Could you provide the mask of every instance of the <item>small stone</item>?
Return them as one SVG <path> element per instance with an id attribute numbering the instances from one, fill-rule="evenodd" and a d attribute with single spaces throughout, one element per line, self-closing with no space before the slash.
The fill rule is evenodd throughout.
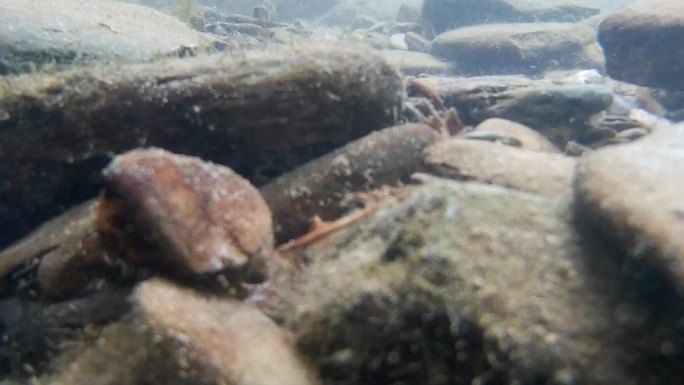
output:
<path id="1" fill-rule="evenodd" d="M 239 274 L 254 270 L 261 272 L 273 248 L 273 236 L 270 210 L 257 190 L 247 181 L 226 167 L 204 162 L 197 158 L 173 154 L 159 149 L 140 149 L 118 156 L 104 172 L 105 188 L 99 209 L 98 228 L 104 244 L 132 264 L 158 267 L 183 273 L 196 274 L 225 272 Z"/>

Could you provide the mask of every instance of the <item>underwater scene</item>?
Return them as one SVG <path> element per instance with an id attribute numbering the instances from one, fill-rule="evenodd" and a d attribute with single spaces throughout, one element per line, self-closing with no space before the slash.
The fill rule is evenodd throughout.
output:
<path id="1" fill-rule="evenodd" d="M 684 385 L 684 0 L 0 0 L 0 385 Z"/>

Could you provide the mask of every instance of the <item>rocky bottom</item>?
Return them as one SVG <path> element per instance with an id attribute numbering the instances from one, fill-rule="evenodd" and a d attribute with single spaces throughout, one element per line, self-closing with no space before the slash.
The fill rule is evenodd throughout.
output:
<path id="1" fill-rule="evenodd" d="M 612 79 L 592 54 L 599 22 L 555 23 L 553 9 L 510 7 L 502 0 L 485 6 L 507 10 L 495 26 L 450 25 L 478 20 L 442 19 L 428 0 L 422 12 L 446 32 L 434 38 L 422 23 L 397 20 L 413 15 L 408 4 L 394 20 L 377 21 L 355 4 L 337 4 L 315 21 L 277 21 L 267 4 L 257 7 L 252 17 L 204 9 L 188 21 L 194 32 L 136 46 L 142 57 L 119 62 L 108 56 L 140 42 L 126 34 L 128 25 L 113 17 L 96 31 L 124 38 L 110 51 L 95 51 L 79 60 L 25 73 L 18 50 L 1 63 L 0 111 L 0 240 L 11 244 L 0 253 L 0 384 L 148 385 L 152 384 L 315 385 L 684 384 L 684 124 L 678 123 L 678 90 L 644 88 L 652 76 Z M 140 28 L 191 29 L 169 15 L 136 6 L 104 1 L 98 6 L 140 14 Z M 517 60 L 497 59 L 472 70 L 486 56 L 481 39 L 508 41 Z M 203 48 L 168 54 L 168 39 L 195 39 Z M 612 16 L 602 29 L 614 44 L 615 23 L 633 19 Z M 93 17 L 65 8 L 85 31 Z M 580 19 L 597 13 L 589 7 L 575 7 L 570 14 Z M 351 35 L 375 46 L 345 40 L 340 25 L 353 27 Z M 549 23 L 519 26 L 530 15 L 543 15 Z M 33 16 L 16 13 L 16 22 L 34 25 Z M 560 64 L 549 57 L 573 53 L 573 59 Z M 0 4 L 8 14 L 20 0 Z M 475 7 L 474 3 L 451 1 L 452 5 Z"/>

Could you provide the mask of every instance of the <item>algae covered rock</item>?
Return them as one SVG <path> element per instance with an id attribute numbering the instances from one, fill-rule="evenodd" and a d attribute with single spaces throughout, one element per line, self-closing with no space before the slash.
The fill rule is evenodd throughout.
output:
<path id="1" fill-rule="evenodd" d="M 413 190 L 402 202 L 389 203 L 367 218 L 300 251 L 306 260 L 313 261 L 289 293 L 296 305 L 288 317 L 303 352 L 313 360 L 325 382 L 331 384 L 467 384 L 478 383 L 501 384 L 639 384 L 674 378 L 667 367 L 678 368 L 676 360 L 653 352 L 670 338 L 651 331 L 658 313 L 642 301 L 623 280 L 619 264 L 614 263 L 615 251 L 598 238 L 575 229 L 569 205 L 535 195 L 477 184 L 435 180 Z"/>
<path id="2" fill-rule="evenodd" d="M 114 154 L 142 146 L 153 146 L 227 165 L 243 176 L 258 183 L 377 129 L 395 125 L 401 109 L 403 87 L 400 75 L 379 56 L 367 49 L 354 46 L 328 46 L 314 45 L 281 48 L 265 51 L 257 50 L 180 60 L 168 60 L 146 65 L 94 67 L 49 75 L 27 75 L 8 79 L 0 85 L 0 192 L 0 244 L 12 240 L 63 209 L 95 195 L 100 184 L 100 171 Z"/>

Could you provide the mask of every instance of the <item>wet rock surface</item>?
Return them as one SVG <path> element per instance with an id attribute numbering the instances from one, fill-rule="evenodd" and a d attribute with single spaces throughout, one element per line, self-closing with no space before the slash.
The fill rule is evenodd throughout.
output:
<path id="1" fill-rule="evenodd" d="M 546 198 L 478 184 L 437 181 L 415 188 L 408 199 L 381 209 L 377 214 L 326 240 L 301 251 L 313 262 L 304 273 L 307 278 L 295 283 L 299 305 L 291 320 L 301 348 L 319 367 L 324 382 L 338 384 L 394 383 L 418 381 L 427 384 L 467 384 L 479 381 L 494 383 L 583 383 L 626 384 L 658 381 L 656 371 L 639 373 L 640 354 L 631 343 L 657 346 L 663 341 L 651 340 L 644 320 L 655 316 L 646 304 L 636 301 L 623 283 L 620 267 L 612 259 L 615 252 L 598 239 L 583 238 L 574 226 L 568 206 Z M 633 309 L 623 318 L 616 309 Z"/>
<path id="2" fill-rule="evenodd" d="M 107 55 L 49 64 L 37 60 L 30 74 L 4 76 L 0 86 L 0 245 L 32 232 L 0 253 L 0 383 L 5 384 L 384 384 L 473 385 L 684 384 L 684 265 L 681 253 L 682 125 L 674 125 L 684 108 L 678 91 L 643 87 L 637 70 L 621 82 L 604 74 L 604 56 L 593 35 L 601 20 L 592 8 L 546 1 L 544 6 L 521 1 L 254 1 L 130 1 L 157 6 L 165 15 L 139 6 L 74 0 L 54 14 L 56 21 L 73 11 L 74 25 L 44 33 L 60 51 L 73 52 L 71 40 L 53 40 L 58 35 L 114 36 L 133 44 L 209 36 L 211 54 L 201 46 L 159 51 L 150 57 L 130 56 L 126 65 Z M 461 56 L 443 61 L 430 53 L 441 46 L 443 37 L 473 30 L 482 42 L 480 51 L 452 50 Z M 164 36 L 129 35 L 130 30 L 149 28 L 149 17 L 162 17 L 155 30 L 174 29 Z M 0 5 L 22 13 L 12 26 L 41 16 L 11 0 Z M 630 31 L 646 40 L 669 24 L 660 20 L 656 29 Z M 121 10 L 115 14 L 87 12 L 91 7 Z M 139 26 L 129 13 L 141 9 Z"/>
<path id="3" fill-rule="evenodd" d="M 474 180 L 531 192 L 552 198 L 569 199 L 572 194 L 572 184 L 576 162 L 572 158 L 557 154 L 548 154 L 520 149 L 502 144 L 478 140 L 470 140 L 456 137 L 430 147 L 426 151 L 425 163 L 434 174 L 461 180 Z"/>
<path id="4" fill-rule="evenodd" d="M 538 74 L 550 69 L 589 68 L 595 66 L 584 52 L 585 47 L 594 41 L 594 31 L 587 26 L 561 23 L 536 23 L 514 24 L 491 24 L 474 26 L 452 30 L 439 35 L 433 40 L 431 52 L 436 56 L 447 59 L 455 66 L 456 72 L 467 75 L 508 74 Z"/>
<path id="5" fill-rule="evenodd" d="M 607 87 L 595 85 L 559 85 L 536 81 L 520 76 L 486 76 L 482 77 L 450 78 L 429 77 L 416 80 L 431 89 L 442 98 L 446 107 L 455 107 L 466 125 L 476 125 L 490 118 L 502 118 L 512 120 L 526 125 L 541 132 L 556 145 L 563 149 L 566 142 L 591 128 L 590 119 L 597 114 L 607 109 L 613 102 L 613 92 Z"/>
<path id="6" fill-rule="evenodd" d="M 243 178 L 228 168 L 204 162 L 197 158 L 175 155 L 159 149 L 141 149 L 119 155 L 103 172 L 106 184 L 98 206 L 98 232 L 104 247 L 117 253 L 129 263 L 191 274 L 210 274 L 226 272 L 238 280 L 249 271 L 261 274 L 273 250 L 273 236 L 271 212 L 256 188 Z"/>
<path id="7" fill-rule="evenodd" d="M 302 166 L 274 180 L 260 189 L 266 201 L 273 211 L 276 236 L 281 243 L 306 232 L 310 220 L 315 214 L 325 221 L 335 219 L 347 211 L 350 204 L 350 194 L 360 191 L 367 191 L 408 182 L 411 174 L 425 170 L 422 163 L 422 151 L 429 145 L 437 141 L 439 136 L 436 130 L 424 124 L 411 124 L 384 129 L 349 144 L 325 156 Z"/>
<path id="8" fill-rule="evenodd" d="M 631 144 L 598 151 L 580 162 L 577 179 L 577 195 L 583 211 L 603 231 L 623 247 L 629 258 L 644 260 L 662 270 L 669 278 L 680 294 L 684 293 L 684 244 L 681 239 L 684 223 L 683 215 L 684 209 L 681 197 L 682 188 L 681 183 L 684 158 L 684 126 L 678 125 L 667 129 L 659 130 L 643 140 Z"/>
<path id="9" fill-rule="evenodd" d="M 317 384 L 316 377 L 296 353 L 287 334 L 259 311 L 236 302 L 208 296 L 163 280 L 157 279 L 140 284 L 133 295 L 134 309 L 129 317 L 103 330 L 102 341 L 83 347 L 87 352 L 64 366 L 64 370 L 49 380 L 53 384 L 90 383 L 120 385 L 147 383 L 151 381 L 168 384 L 277 384 L 310 385 Z"/>
<path id="10" fill-rule="evenodd" d="M 621 11 L 605 17 L 599 26 L 598 39 L 605 53 L 606 59 L 606 71 L 610 76 L 620 80 L 647 86 L 678 90 L 684 90 L 684 81 L 682 81 L 681 67 L 674 64 L 680 62 L 684 56 L 684 50 L 678 42 L 678 37 L 684 29 L 684 5 L 677 1 L 651 1 L 645 0 L 637 3 Z"/>
<path id="11" fill-rule="evenodd" d="M 78 2 L 66 0 L 53 1 L 46 5 L 24 0 L 7 0 L 0 3 L 0 75 L 23 73 L 44 67 L 53 69 L 67 68 L 73 65 L 107 61 L 118 62 L 136 62 L 147 61 L 159 56 L 172 54 L 186 47 L 194 49 L 211 46 L 213 39 L 190 29 L 179 20 L 173 17 L 146 7 L 112 1 L 86 1 Z"/>
<path id="12" fill-rule="evenodd" d="M 438 34 L 454 28 L 489 23 L 520 23 L 543 22 L 575 22 L 599 14 L 599 9 L 583 6 L 565 1 L 552 1 L 538 2 L 514 0 L 488 0 L 484 1 L 468 0 L 426 0 L 423 5 L 422 12 L 423 22 L 428 25 Z"/>
<path id="13" fill-rule="evenodd" d="M 160 147 L 227 165 L 256 182 L 277 175 L 322 153 L 377 129 L 393 125 L 398 118 L 402 99 L 402 81 L 396 70 L 366 48 L 318 47 L 284 48 L 279 55 L 273 51 L 249 51 L 242 55 L 227 54 L 183 60 L 167 61 L 145 66 L 82 69 L 50 76 L 30 75 L 9 79 L 0 86 L 0 132 L 3 136 L 0 153 L 0 176 L 4 188 L 0 193 L 2 204 L 0 223 L 5 243 L 67 207 L 94 196 L 101 183 L 99 172 L 114 154 L 143 145 Z"/>

